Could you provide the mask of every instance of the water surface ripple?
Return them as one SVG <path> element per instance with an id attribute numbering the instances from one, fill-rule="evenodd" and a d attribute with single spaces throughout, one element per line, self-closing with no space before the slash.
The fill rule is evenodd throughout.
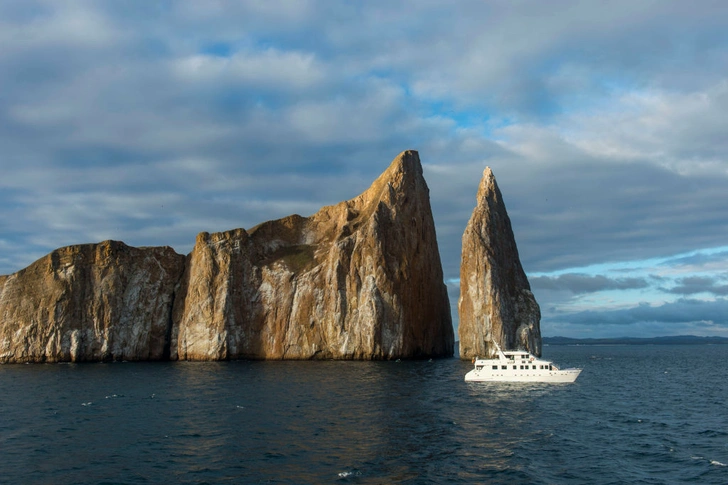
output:
<path id="1" fill-rule="evenodd" d="M 635 346 L 545 347 L 545 357 L 565 365 L 585 368 L 575 384 L 557 385 L 464 383 L 463 378 L 471 364 L 457 360 L 382 362 L 264 362 L 0 365 L 0 483 L 47 484 L 259 483 L 290 484 L 350 483 L 463 484 L 481 483 L 594 484 L 728 483 L 727 346 Z"/>

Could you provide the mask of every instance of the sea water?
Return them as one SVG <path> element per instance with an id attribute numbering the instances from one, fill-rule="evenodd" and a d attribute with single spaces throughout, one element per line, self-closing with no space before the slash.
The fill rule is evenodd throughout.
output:
<path id="1" fill-rule="evenodd" d="M 517 484 L 728 483 L 728 345 L 652 346 L 620 346 L 544 347 L 544 357 L 562 365 L 584 368 L 574 384 L 465 383 L 462 379 L 472 364 L 455 359 L 388 362 L 269 362 L 56 364 L 0 365 L 0 483 L 17 484 L 255 484 L 389 483 L 430 484 L 464 483 Z"/>

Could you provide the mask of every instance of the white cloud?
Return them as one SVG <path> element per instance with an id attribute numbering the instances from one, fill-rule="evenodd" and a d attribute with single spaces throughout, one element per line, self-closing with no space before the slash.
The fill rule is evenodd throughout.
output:
<path id="1" fill-rule="evenodd" d="M 108 47 L 121 39 L 122 35 L 104 13 L 96 9 L 98 3 L 84 0 L 69 0 L 61 3 L 49 1 L 41 2 L 28 2 L 27 13 L 14 21 L 8 20 L 0 21 L 0 42 L 11 52 L 63 47 L 78 49 L 92 49 L 96 50 Z"/>
<path id="2" fill-rule="evenodd" d="M 194 54 L 172 61 L 173 69 L 178 81 L 198 83 L 213 83 L 218 90 L 221 86 L 240 89 L 239 83 L 248 88 L 256 88 L 264 91 L 277 90 L 285 92 L 293 90 L 298 91 L 318 87 L 326 81 L 327 75 L 325 67 L 319 63 L 313 53 L 282 51 L 277 49 L 269 48 L 260 52 L 236 52 L 231 57 L 202 54 Z"/>
<path id="3" fill-rule="evenodd" d="M 665 167 L 684 175 L 693 174 L 714 174 L 720 176 L 728 176 L 728 142 L 723 135 L 728 129 L 728 77 L 704 90 L 686 93 L 658 91 L 630 92 L 616 98 L 611 108 L 594 113 L 580 113 L 559 121 L 559 128 L 565 132 L 565 139 L 595 158 L 619 161 L 645 160 Z"/>
<path id="4" fill-rule="evenodd" d="M 315 101 L 304 101 L 293 105 L 287 110 L 286 120 L 294 130 L 304 135 L 307 140 L 316 143 L 336 143 L 347 142 L 374 143 L 399 131 L 406 131 L 415 124 L 408 112 L 401 110 L 405 100 L 400 89 L 376 81 L 368 84 L 364 92 L 355 98 L 337 96 L 327 100 Z"/>

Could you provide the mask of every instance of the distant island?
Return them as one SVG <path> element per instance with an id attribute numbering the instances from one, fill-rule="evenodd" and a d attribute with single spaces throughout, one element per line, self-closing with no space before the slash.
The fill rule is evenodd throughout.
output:
<path id="1" fill-rule="evenodd" d="M 558 337 L 543 337 L 543 344 L 546 345 L 684 345 L 707 344 L 728 344 L 728 338 L 715 336 L 705 337 L 686 335 L 680 336 L 668 336 L 648 338 L 635 338 L 631 337 L 609 338 L 578 338 Z"/>

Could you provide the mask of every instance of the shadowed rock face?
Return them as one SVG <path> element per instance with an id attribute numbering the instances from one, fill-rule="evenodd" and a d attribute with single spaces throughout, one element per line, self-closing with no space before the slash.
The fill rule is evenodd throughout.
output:
<path id="1" fill-rule="evenodd" d="M 495 355 L 494 340 L 504 349 L 524 349 L 541 356 L 540 310 L 521 265 L 511 225 L 502 196 L 490 168 L 486 168 L 478 190 L 477 203 L 463 235 L 460 281 L 459 318 L 459 335 L 460 357 L 465 360 L 476 356 L 485 357 Z"/>
<path id="2" fill-rule="evenodd" d="M 262 224 L 248 231 L 240 229 L 216 234 L 201 233 L 192 252 L 188 257 L 182 286 L 185 290 L 175 302 L 171 357 L 190 360 L 207 360 L 239 358 L 292 359 L 385 359 L 453 355 L 453 336 L 448 298 L 444 283 L 427 188 L 417 152 L 409 151 L 401 153 L 367 191 L 354 199 L 323 208 L 311 217 L 292 216 Z"/>
<path id="3" fill-rule="evenodd" d="M 167 357 L 173 298 L 184 267 L 184 256 L 177 254 L 170 248 L 132 248 L 120 242 L 106 241 L 101 243 L 66 247 L 54 251 L 25 269 L 12 275 L 0 277 L 0 362 L 41 362 L 135 360 L 159 360 Z"/>
<path id="4" fill-rule="evenodd" d="M 0 276 L 0 362 L 35 362 L 178 359 L 182 360 L 263 359 L 381 359 L 452 356 L 454 338 L 427 188 L 417 152 L 402 152 L 368 190 L 354 199 L 321 209 L 311 217 L 292 216 L 260 225 L 249 230 L 239 229 L 215 234 L 201 233 L 187 259 L 168 248 L 132 248 L 114 241 L 58 249 L 15 275 Z"/>

